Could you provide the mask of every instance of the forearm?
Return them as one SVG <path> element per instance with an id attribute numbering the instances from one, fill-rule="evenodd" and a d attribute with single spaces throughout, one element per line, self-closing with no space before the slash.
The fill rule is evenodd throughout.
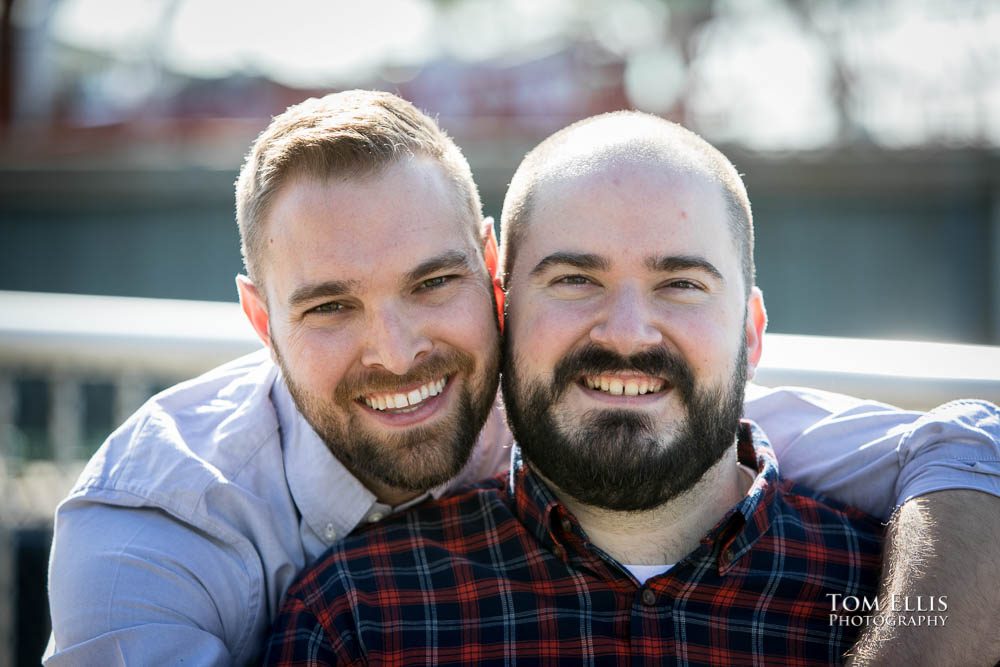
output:
<path id="1" fill-rule="evenodd" d="M 1000 570 L 1000 497 L 975 491 L 950 490 L 928 494 L 905 503 L 894 516 L 887 531 L 882 582 L 879 595 L 880 611 L 872 617 L 850 655 L 850 665 L 994 665 L 1000 657 L 1000 637 L 994 625 L 1000 616 L 1000 587 L 996 578 Z M 944 617 L 943 624 L 927 624 L 927 616 Z"/>

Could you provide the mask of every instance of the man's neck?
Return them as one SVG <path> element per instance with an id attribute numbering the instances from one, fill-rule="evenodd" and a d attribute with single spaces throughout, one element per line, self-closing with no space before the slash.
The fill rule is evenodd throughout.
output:
<path id="1" fill-rule="evenodd" d="M 663 505 L 647 511 L 631 512 L 613 511 L 582 504 L 549 482 L 550 487 L 559 499 L 577 519 L 592 543 L 620 563 L 636 565 L 674 564 L 696 549 L 701 539 L 736 504 L 746 495 L 750 483 L 738 468 L 736 446 L 732 446 L 701 478 L 693 487 Z"/>

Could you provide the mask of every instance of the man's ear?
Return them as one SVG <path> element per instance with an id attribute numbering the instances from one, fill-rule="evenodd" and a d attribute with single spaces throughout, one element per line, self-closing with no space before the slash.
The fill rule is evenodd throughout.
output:
<path id="1" fill-rule="evenodd" d="M 266 347 L 271 348 L 269 324 L 269 317 L 265 300 L 255 285 L 247 276 L 237 274 L 236 283 L 241 307 L 257 334 Z"/>
<path id="2" fill-rule="evenodd" d="M 503 331 L 504 319 L 504 300 L 505 296 L 499 271 L 499 251 L 492 218 L 487 216 L 483 221 L 481 233 L 484 246 L 484 258 L 487 270 L 493 285 L 493 291 L 497 309 L 498 324 L 501 332 Z"/>
<path id="3" fill-rule="evenodd" d="M 767 317 L 762 292 L 758 287 L 754 286 L 751 291 L 747 304 L 747 311 L 745 327 L 745 334 L 747 350 L 748 380 L 753 378 L 761 357 L 763 349 L 762 341 L 767 322 Z"/>

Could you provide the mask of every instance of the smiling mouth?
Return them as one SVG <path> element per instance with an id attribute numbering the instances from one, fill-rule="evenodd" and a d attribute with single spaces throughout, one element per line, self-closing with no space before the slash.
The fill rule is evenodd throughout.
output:
<path id="1" fill-rule="evenodd" d="M 379 392 L 363 395 L 357 399 L 370 408 L 379 411 L 391 411 L 395 413 L 402 413 L 411 412 L 417 409 L 427 400 L 442 393 L 449 380 L 448 375 L 437 379 L 429 381 L 413 389 L 407 391 L 387 392 Z"/>
<path id="2" fill-rule="evenodd" d="M 630 374 L 626 375 L 612 374 L 600 374 L 598 375 L 586 375 L 581 378 L 580 384 L 588 389 L 601 392 L 615 396 L 637 396 L 664 392 L 669 390 L 671 386 L 667 381 L 662 378 L 651 376 Z"/>

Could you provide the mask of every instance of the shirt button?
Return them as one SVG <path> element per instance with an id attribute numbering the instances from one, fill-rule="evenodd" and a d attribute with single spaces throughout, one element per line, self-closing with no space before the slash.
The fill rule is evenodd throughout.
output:
<path id="1" fill-rule="evenodd" d="M 553 546 L 553 552 L 556 557 L 560 559 L 564 559 L 566 555 L 565 549 L 559 545 Z"/>
<path id="2" fill-rule="evenodd" d="M 723 564 L 729 564 L 733 559 L 734 553 L 732 549 L 726 549 L 722 554 Z"/>
<path id="3" fill-rule="evenodd" d="M 570 533 L 572 530 L 572 525 L 571 521 L 567 518 L 562 518 L 561 524 L 562 530 L 566 533 Z"/>
<path id="4" fill-rule="evenodd" d="M 384 515 L 380 512 L 375 511 L 368 518 L 369 523 L 375 523 L 383 519 Z"/>
<path id="5" fill-rule="evenodd" d="M 328 523 L 325 528 L 325 537 L 327 541 L 333 541 L 337 536 L 336 529 L 332 523 Z"/>
<path id="6" fill-rule="evenodd" d="M 650 589 L 647 588 L 643 590 L 641 597 L 643 604 L 649 606 L 653 606 L 656 602 L 657 595 Z"/>

